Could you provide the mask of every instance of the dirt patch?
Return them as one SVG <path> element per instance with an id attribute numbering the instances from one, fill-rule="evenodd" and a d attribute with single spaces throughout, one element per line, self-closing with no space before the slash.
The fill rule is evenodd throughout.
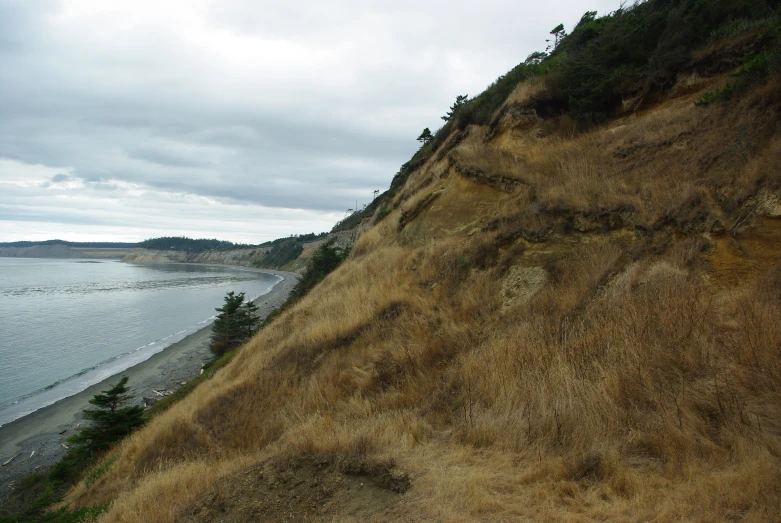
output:
<path id="1" fill-rule="evenodd" d="M 509 270 L 502 283 L 502 289 L 503 305 L 505 308 L 526 303 L 547 281 L 547 274 L 544 268 L 540 267 L 536 267 L 513 266 Z"/>
<path id="2" fill-rule="evenodd" d="M 781 218 L 781 191 L 771 191 L 764 187 L 757 196 L 757 210 L 759 213 L 772 218 Z"/>
<path id="3" fill-rule="evenodd" d="M 481 185 L 460 176 L 451 176 L 445 182 L 445 186 L 436 199 L 427 205 L 409 222 L 405 226 L 401 236 L 405 239 L 427 239 L 440 238 L 468 232 L 474 229 L 479 229 L 479 224 L 485 220 L 490 220 L 497 216 L 501 204 L 512 196 L 485 185 Z"/>
<path id="4" fill-rule="evenodd" d="M 185 523 L 211 521 L 234 523 L 250 521 L 273 522 L 355 521 L 384 521 L 389 510 L 411 486 L 409 476 L 391 463 L 374 462 L 364 459 L 343 459 L 319 456 L 310 456 L 281 463 L 263 463 L 216 485 L 210 494 L 178 521 Z"/>
<path id="5" fill-rule="evenodd" d="M 781 220 L 772 218 L 760 218 L 757 226 L 741 231 L 734 237 L 725 233 L 714 238 L 714 247 L 709 258 L 710 274 L 718 284 L 730 286 L 750 281 L 762 274 L 770 268 L 781 263 Z"/>

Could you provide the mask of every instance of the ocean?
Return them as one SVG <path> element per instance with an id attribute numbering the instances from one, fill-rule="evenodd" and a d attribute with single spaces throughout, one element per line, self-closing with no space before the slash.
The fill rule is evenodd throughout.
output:
<path id="1" fill-rule="evenodd" d="M 212 322 L 228 291 L 243 292 L 252 299 L 269 292 L 281 277 L 223 266 L 187 264 L 134 265 L 111 260 L 0 258 L 0 426 L 82 390 L 138 363 Z"/>

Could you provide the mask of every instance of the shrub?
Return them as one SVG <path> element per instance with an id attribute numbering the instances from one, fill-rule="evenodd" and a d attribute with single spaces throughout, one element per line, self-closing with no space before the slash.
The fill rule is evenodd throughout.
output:
<path id="1" fill-rule="evenodd" d="M 318 283 L 324 279 L 328 274 L 338 267 L 341 263 L 349 254 L 349 250 L 338 247 L 333 239 L 320 246 L 313 256 L 304 274 L 290 295 L 296 300 L 302 297 Z"/>

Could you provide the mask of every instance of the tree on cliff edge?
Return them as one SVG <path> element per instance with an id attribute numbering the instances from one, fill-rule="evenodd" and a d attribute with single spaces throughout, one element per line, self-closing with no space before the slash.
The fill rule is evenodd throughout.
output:
<path id="1" fill-rule="evenodd" d="M 260 320 L 257 316 L 258 307 L 250 301 L 245 301 L 245 293 L 236 294 L 232 291 L 225 296 L 223 307 L 214 309 L 219 313 L 212 326 L 212 338 L 210 348 L 215 355 L 220 356 L 247 341 L 254 333 Z"/>

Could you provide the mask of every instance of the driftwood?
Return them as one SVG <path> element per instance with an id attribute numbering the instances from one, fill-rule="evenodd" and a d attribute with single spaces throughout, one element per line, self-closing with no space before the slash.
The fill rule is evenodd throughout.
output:
<path id="1" fill-rule="evenodd" d="M 3 463 L 2 466 L 6 466 L 10 464 L 15 458 L 21 454 L 22 453 L 18 453 Z"/>

